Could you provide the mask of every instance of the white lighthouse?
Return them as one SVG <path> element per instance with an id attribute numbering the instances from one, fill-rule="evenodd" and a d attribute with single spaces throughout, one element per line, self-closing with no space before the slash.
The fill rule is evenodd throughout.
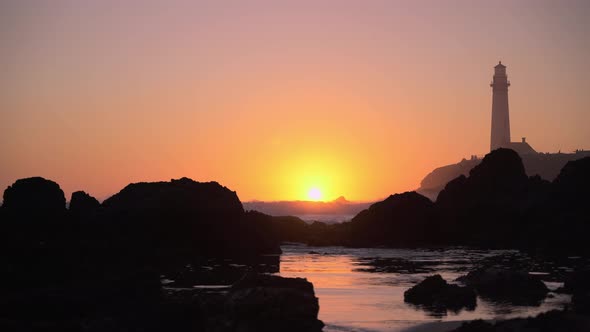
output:
<path id="1" fill-rule="evenodd" d="M 492 111 L 491 136 L 491 145 L 490 150 L 494 150 L 509 145 L 510 141 L 510 126 L 509 115 L 508 92 L 508 88 L 510 84 L 507 77 L 506 68 L 500 61 L 498 65 L 496 65 L 492 83 L 489 85 L 493 88 Z"/>
<path id="2" fill-rule="evenodd" d="M 492 151 L 499 148 L 506 148 L 513 149 L 521 155 L 530 154 L 535 154 L 536 152 L 526 141 L 523 137 L 521 142 L 511 142 L 508 95 L 508 88 L 510 84 L 507 77 L 506 68 L 500 61 L 495 67 L 495 70 L 492 83 L 489 85 L 493 88 L 492 107 L 491 136 L 490 149 Z"/>

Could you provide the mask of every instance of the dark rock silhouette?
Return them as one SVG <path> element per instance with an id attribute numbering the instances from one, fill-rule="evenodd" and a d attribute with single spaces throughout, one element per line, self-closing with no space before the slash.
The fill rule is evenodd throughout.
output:
<path id="1" fill-rule="evenodd" d="M 148 211 L 175 210 L 186 211 L 196 215 L 213 216 L 220 215 L 232 217 L 241 215 L 244 211 L 241 203 L 236 193 L 214 182 L 200 183 L 187 178 L 182 178 L 168 182 L 137 183 L 126 186 L 123 190 L 104 201 L 102 205 L 112 211 L 123 211 L 127 213 Z"/>
<path id="2" fill-rule="evenodd" d="M 518 271 L 505 269 L 489 268 L 483 268 L 472 272 L 458 279 L 467 285 L 473 287 L 483 297 L 496 301 L 507 301 L 516 305 L 539 305 L 541 301 L 545 298 L 549 290 L 542 281 L 524 271 Z"/>
<path id="3" fill-rule="evenodd" d="M 420 184 L 420 187 L 417 192 L 433 200 L 436 200 L 437 196 L 444 188 L 448 182 L 462 175 L 468 176 L 470 170 L 481 162 L 481 159 L 464 159 L 459 162 L 460 163 L 438 167 L 424 177 Z"/>
<path id="4" fill-rule="evenodd" d="M 428 277 L 416 285 L 404 292 L 404 302 L 432 307 L 436 310 L 451 310 L 456 311 L 462 308 L 474 309 L 476 305 L 476 295 L 473 289 L 469 287 L 463 287 L 447 283 L 439 274 Z"/>
<path id="5" fill-rule="evenodd" d="M 77 191 L 72 193 L 70 202 L 69 209 L 72 213 L 79 214 L 91 214 L 96 212 L 101 206 L 99 201 L 95 198 L 83 191 Z"/>
<path id="6" fill-rule="evenodd" d="M 511 149 L 498 149 L 486 155 L 482 162 L 471 170 L 469 177 L 461 176 L 449 182 L 439 195 L 436 204 L 439 221 L 443 231 L 440 235 L 446 243 L 467 245 L 505 247 L 515 246 L 516 239 L 527 228 L 524 222 L 524 207 L 529 199 L 531 191 L 534 186 L 532 181 L 527 178 L 519 155 Z M 509 228 L 511 233 L 505 234 Z M 541 187 L 542 183 L 535 186 Z"/>
<path id="7" fill-rule="evenodd" d="M 248 274 L 234 285 L 228 295 L 225 306 L 229 313 L 232 330 L 239 331 L 322 331 L 323 323 L 317 319 L 319 308 L 318 300 L 314 293 L 313 285 L 305 279 L 297 278 L 283 278 L 275 276 L 254 274 Z"/>
<path id="8" fill-rule="evenodd" d="M 283 278 L 276 276 L 248 273 L 232 286 L 222 292 L 210 292 L 198 290 L 183 289 L 175 292 L 169 296 L 169 309 L 175 323 L 184 322 L 180 327 L 172 330 L 177 331 L 218 331 L 223 332 L 242 331 L 246 332 L 265 331 L 301 331 L 318 332 L 322 330 L 323 324 L 317 317 L 319 309 L 318 300 L 315 296 L 312 284 L 305 279 L 295 278 Z"/>
<path id="9" fill-rule="evenodd" d="M 245 213 L 236 193 L 216 183 L 199 183 L 185 178 L 168 182 L 132 184 L 101 205 L 89 195 L 79 191 L 73 194 L 69 210 L 65 209 L 64 195 L 56 183 L 39 178 L 17 180 L 5 193 L 5 204 L 0 210 L 0 251 L 10 253 L 1 266 L 0 330 L 81 331 L 186 331 L 200 330 L 233 331 L 233 326 L 255 330 L 272 326 L 274 331 L 283 318 L 298 330 L 320 331 L 322 325 L 317 319 L 318 303 L 308 282 L 283 282 L 278 276 L 257 286 L 236 285 L 231 292 L 231 299 L 221 291 L 208 294 L 194 293 L 188 298 L 177 298 L 162 289 L 161 276 L 178 278 L 168 286 L 191 287 L 197 283 L 233 283 L 241 278 L 244 271 L 228 263 L 228 259 L 266 257 L 263 262 L 248 271 L 277 273 L 279 256 L 258 256 L 264 253 L 281 252 L 272 222 L 254 213 Z M 251 305 L 250 300 L 258 302 L 259 315 L 250 320 L 240 311 Z M 223 257 L 220 270 L 207 268 L 213 257 Z M 206 306 L 207 315 L 199 315 Z"/>
<path id="10" fill-rule="evenodd" d="M 348 228 L 349 236 L 348 240 L 350 245 L 357 246 L 377 246 L 381 245 L 392 246 L 412 246 L 429 243 L 434 240 L 436 233 L 436 225 L 432 224 L 433 203 L 427 198 L 414 192 L 405 192 L 407 193 L 393 195 L 381 202 L 377 202 L 361 212 L 348 223 L 343 224 L 341 228 Z"/>
<path id="11" fill-rule="evenodd" d="M 32 177 L 18 180 L 4 191 L 3 200 L 3 209 L 10 211 L 16 211 L 20 213 L 34 213 L 38 212 L 47 213 L 63 212 L 66 208 L 66 200 L 63 192 L 57 183 L 40 177 Z"/>
<path id="12" fill-rule="evenodd" d="M 584 191 L 587 191 L 590 185 L 590 156 L 585 158 L 568 162 L 563 168 L 557 177 L 554 181 L 559 191 L 575 194 L 580 194 Z"/>
<path id="13" fill-rule="evenodd" d="M 549 181 L 553 181 L 568 162 L 581 159 L 590 156 L 590 151 L 578 151 L 568 154 L 564 153 L 555 153 L 551 154 L 545 153 L 525 154 L 521 155 L 524 167 L 528 176 L 538 176 L 544 180 Z M 461 175 L 467 176 L 470 170 L 482 161 L 478 158 L 473 158 L 468 160 L 464 159 L 460 163 L 438 167 L 424 177 L 417 192 L 435 200 L 440 191 L 442 191 L 447 183 L 453 179 Z"/>
<path id="14" fill-rule="evenodd" d="M 269 223 L 246 214 L 236 193 L 214 182 L 200 183 L 187 178 L 162 182 L 130 184 L 118 193 L 104 201 L 102 205 L 109 219 L 127 228 L 135 240 L 144 242 L 147 246 L 151 246 L 161 255 L 173 254 L 177 256 L 185 254 L 189 256 L 196 255 L 219 255 L 256 254 L 274 252 L 280 252 L 278 242 L 274 237 Z"/>
<path id="15" fill-rule="evenodd" d="M 311 226 L 301 219 L 297 217 L 289 216 L 284 216 L 274 217 L 265 215 L 265 219 L 266 218 L 273 223 L 278 235 L 280 240 L 284 242 L 309 242 L 312 236 L 311 231 Z M 257 212 L 251 212 L 254 213 L 259 213 Z"/>

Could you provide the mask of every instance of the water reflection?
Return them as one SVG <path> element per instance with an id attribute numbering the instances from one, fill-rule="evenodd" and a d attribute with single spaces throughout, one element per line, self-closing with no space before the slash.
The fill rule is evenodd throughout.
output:
<path id="1" fill-rule="evenodd" d="M 403 292 L 429 275 L 439 273 L 446 281 L 452 281 L 484 262 L 496 259 L 512 264 L 511 260 L 506 261 L 506 256 L 517 256 L 519 262 L 527 260 L 516 251 L 490 251 L 468 250 L 457 248 L 440 250 L 380 249 L 356 249 L 335 247 L 315 248 L 298 245 L 285 245 L 281 256 L 280 275 L 287 277 L 304 277 L 312 282 L 320 302 L 320 319 L 326 323 L 325 331 L 363 330 L 378 331 L 401 331 L 409 327 L 432 321 L 452 321 L 478 319 L 500 319 L 527 316 L 562 307 L 569 299 L 568 295 L 554 294 L 546 299 L 538 306 L 517 306 L 507 303 L 495 303 L 478 297 L 476 309 L 472 310 L 449 311 L 406 304 L 403 300 Z M 560 282 L 553 282 L 550 288 L 554 289 L 560 286 Z M 536 271 L 548 273 L 541 265 Z M 547 277 L 556 279 L 551 272 Z"/>

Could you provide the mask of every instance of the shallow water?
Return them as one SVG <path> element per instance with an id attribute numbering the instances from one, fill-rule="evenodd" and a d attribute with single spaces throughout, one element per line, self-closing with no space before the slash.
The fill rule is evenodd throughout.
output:
<path id="1" fill-rule="evenodd" d="M 319 318 L 326 324 L 325 332 L 343 331 L 400 331 L 429 322 L 473 320 L 471 319 L 502 319 L 535 315 L 541 312 L 561 308 L 571 300 L 567 295 L 551 293 L 539 306 L 518 306 L 507 303 L 495 303 L 478 297 L 475 311 L 462 310 L 458 312 L 441 312 L 406 304 L 403 300 L 403 292 L 427 276 L 438 273 L 446 280 L 450 282 L 465 274 L 477 264 L 497 257 L 499 262 L 503 261 L 500 257 L 517 257 L 519 262 L 529 262 L 527 257 L 515 251 L 468 250 L 461 248 L 450 248 L 438 250 L 416 249 L 398 249 L 323 247 L 311 247 L 295 244 L 282 246 L 283 252 L 280 259 L 280 275 L 286 277 L 303 277 L 312 282 L 320 304 Z M 541 264 L 534 267 L 535 273 L 539 273 L 554 281 L 547 282 L 549 289 L 555 289 L 563 284 L 554 276 L 554 268 L 568 270 L 568 267 Z M 380 258 L 380 264 L 370 264 Z"/>

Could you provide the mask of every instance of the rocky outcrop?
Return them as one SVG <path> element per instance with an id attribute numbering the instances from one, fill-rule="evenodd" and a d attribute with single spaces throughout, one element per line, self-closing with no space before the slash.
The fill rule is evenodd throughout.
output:
<path id="1" fill-rule="evenodd" d="M 404 301 L 409 303 L 431 307 L 441 310 L 451 310 L 456 311 L 463 308 L 474 309 L 476 305 L 476 295 L 473 289 L 469 287 L 463 287 L 456 285 L 447 283 L 439 274 L 430 276 L 408 290 L 404 292 Z"/>
<path id="2" fill-rule="evenodd" d="M 475 289 L 483 297 L 496 301 L 507 301 L 516 305 L 538 305 L 546 296 L 549 290 L 542 281 L 524 271 L 517 271 L 505 269 L 491 268 L 483 268 L 471 272 L 465 276 L 459 278 L 458 280 Z"/>
<path id="3" fill-rule="evenodd" d="M 530 184 L 520 158 L 516 152 L 506 149 L 498 149 L 485 156 L 481 163 L 471 170 L 469 177 L 461 176 L 449 182 L 439 195 L 436 204 L 439 220 L 444 231 L 441 235 L 449 243 L 485 246 L 511 246 L 513 242 L 512 238 L 506 234 L 506 229 L 511 228 L 511 234 L 519 234 L 523 212 L 522 206 L 528 197 Z"/>
<path id="4" fill-rule="evenodd" d="M 436 227 L 433 221 L 433 203 L 427 198 L 415 192 L 408 192 L 392 195 L 385 200 L 374 204 L 354 217 L 351 222 L 341 226 L 348 229 L 350 245 L 357 246 L 414 246 L 435 241 Z"/>
<path id="5" fill-rule="evenodd" d="M 517 153 L 512 150 L 506 149 L 498 149 L 485 156 L 481 163 L 472 169 L 469 174 L 469 177 L 461 176 L 448 183 L 437 199 L 437 205 L 445 207 L 457 207 L 480 203 L 502 203 L 507 201 L 507 198 L 515 198 L 514 196 L 520 194 L 526 185 L 527 179 L 522 162 Z"/>
<path id="6" fill-rule="evenodd" d="M 538 176 L 544 180 L 548 181 L 552 181 L 557 177 L 561 170 L 568 162 L 581 159 L 590 156 L 590 151 L 578 151 L 568 154 L 562 153 L 556 153 L 550 154 L 546 153 L 528 154 L 521 155 L 527 176 Z M 460 163 L 438 167 L 424 177 L 417 192 L 430 198 L 435 200 L 440 191 L 442 191 L 447 183 L 452 180 L 461 175 L 468 176 L 470 170 L 482 161 L 478 158 L 473 158 L 469 160 L 463 159 Z"/>
<path id="7" fill-rule="evenodd" d="M 244 331 L 284 330 L 319 331 L 322 325 L 317 319 L 318 303 L 310 283 L 301 280 L 285 281 L 278 277 L 253 277 L 233 286 L 229 294 L 208 297 L 206 302 L 201 295 L 175 303 L 164 297 L 160 277 L 177 270 L 178 283 L 186 287 L 213 278 L 215 282 L 234 281 L 242 275 L 240 271 L 213 273 L 208 265 L 212 256 L 248 258 L 264 253 L 277 253 L 281 251 L 271 221 L 244 212 L 236 193 L 216 183 L 199 183 L 185 178 L 168 182 L 131 184 L 100 206 L 94 198 L 82 192 L 73 193 L 69 211 L 65 207 L 64 194 L 56 183 L 40 178 L 17 180 L 5 193 L 5 205 L 1 210 L 0 251 L 13 253 L 6 257 L 0 267 L 4 282 L 0 285 L 0 330 L 151 331 L 235 331 L 234 327 Z M 253 271 L 278 272 L 278 256 L 272 256 L 276 263 L 266 261 Z M 243 311 L 256 310 L 250 319 Z"/>
<path id="8" fill-rule="evenodd" d="M 95 198 L 83 191 L 77 191 L 72 193 L 69 208 L 70 212 L 83 215 L 95 213 L 100 207 L 99 201 Z"/>
<path id="9" fill-rule="evenodd" d="M 135 183 L 127 185 L 123 190 L 104 201 L 103 206 L 111 211 L 130 213 L 159 213 L 166 210 L 171 211 L 180 211 L 180 213 L 189 213 L 200 216 L 233 217 L 242 215 L 244 210 L 236 192 L 232 191 L 216 182 L 200 183 L 186 177 L 168 182 Z"/>
<path id="10" fill-rule="evenodd" d="M 64 194 L 59 185 L 53 181 L 47 180 L 41 177 L 33 177 L 18 180 L 4 191 L 3 201 L 3 208 L 7 211 L 12 211 L 24 213 L 48 213 L 63 212 L 66 207 L 66 202 Z"/>
<path id="11" fill-rule="evenodd" d="M 165 256 L 170 254 L 191 256 L 198 255 L 212 256 L 256 254 L 274 252 L 280 252 L 278 242 L 274 236 L 269 222 L 246 214 L 236 193 L 220 185 L 216 182 L 200 183 L 187 178 L 166 182 L 138 183 L 129 185 L 118 193 L 103 202 L 104 212 L 108 219 L 129 230 L 131 239 L 146 243 Z"/>

